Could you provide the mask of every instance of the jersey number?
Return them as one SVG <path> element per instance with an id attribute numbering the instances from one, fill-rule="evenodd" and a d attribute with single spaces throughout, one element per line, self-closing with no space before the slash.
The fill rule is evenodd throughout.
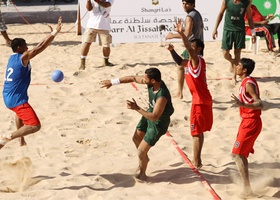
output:
<path id="1" fill-rule="evenodd" d="M 13 81 L 13 79 L 9 77 L 11 76 L 13 72 L 13 68 L 8 68 L 7 71 L 6 75 L 7 73 L 7 77 L 5 77 L 5 81 L 11 81 L 9 82 Z"/>

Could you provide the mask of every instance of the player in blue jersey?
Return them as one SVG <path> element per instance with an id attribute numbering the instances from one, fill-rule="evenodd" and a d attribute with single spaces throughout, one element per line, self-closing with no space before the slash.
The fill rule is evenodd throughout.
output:
<path id="1" fill-rule="evenodd" d="M 3 96 L 4 102 L 7 108 L 8 108 L 16 113 L 15 121 L 17 130 L 11 133 L 7 134 L 0 135 L 0 149 L 8 142 L 16 138 L 20 138 L 20 142 L 21 146 L 26 145 L 24 138 L 24 136 L 34 133 L 40 130 L 41 126 L 40 122 L 35 112 L 28 102 L 28 98 L 27 91 L 30 84 L 31 79 L 30 77 L 31 73 L 31 69 L 30 60 L 37 55 L 46 49 L 51 43 L 56 35 L 60 32 L 62 25 L 62 19 L 63 18 L 59 17 L 57 26 L 55 30 L 51 32 L 51 34 L 44 38 L 36 47 L 29 51 L 26 43 L 24 39 L 20 38 L 16 38 L 11 41 L 11 46 L 13 53 L 10 57 L 6 68 L 4 84 L 3 92 Z"/>

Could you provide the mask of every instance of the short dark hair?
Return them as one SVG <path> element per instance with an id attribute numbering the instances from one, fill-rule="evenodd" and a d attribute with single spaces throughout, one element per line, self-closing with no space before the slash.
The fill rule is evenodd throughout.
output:
<path id="1" fill-rule="evenodd" d="M 162 81 L 161 80 L 161 72 L 156 68 L 149 68 L 145 70 L 145 74 L 147 74 L 147 75 L 150 80 L 153 79 L 158 82 Z"/>
<path id="2" fill-rule="evenodd" d="M 195 0 L 182 0 L 182 2 L 185 1 L 186 3 L 190 3 L 195 4 Z"/>
<path id="3" fill-rule="evenodd" d="M 26 44 L 26 41 L 22 38 L 14 38 L 11 43 L 11 47 L 14 53 L 15 52 L 16 52 L 18 46 L 22 46 Z"/>
<path id="4" fill-rule="evenodd" d="M 255 61 L 251 60 L 253 59 L 246 58 L 242 58 L 240 61 L 241 65 L 242 63 L 243 68 L 247 69 L 246 75 L 249 76 L 253 71 L 255 67 Z"/>
<path id="5" fill-rule="evenodd" d="M 194 41 L 197 47 L 201 47 L 200 55 L 202 55 L 203 57 L 204 52 L 203 54 L 204 50 L 204 46 L 205 48 L 204 42 L 203 42 L 199 39 L 193 39 L 189 42 L 193 43 Z"/>

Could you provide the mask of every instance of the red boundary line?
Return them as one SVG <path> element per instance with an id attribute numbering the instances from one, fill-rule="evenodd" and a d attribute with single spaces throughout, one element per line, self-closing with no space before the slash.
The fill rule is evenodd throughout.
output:
<path id="1" fill-rule="evenodd" d="M 167 131 L 166 134 L 170 139 L 174 146 L 177 150 L 187 165 L 191 168 L 193 172 L 197 174 L 205 188 L 208 190 L 215 200 L 221 200 L 221 199 L 218 195 L 210 185 L 207 181 L 202 175 L 193 165 L 181 148 L 179 147 L 177 142 L 173 139 L 171 134 Z M 139 91 L 137 87 L 134 83 L 131 83 L 132 87 L 135 88 L 136 91 Z"/>
<path id="2" fill-rule="evenodd" d="M 175 147 L 185 162 L 187 164 L 188 164 L 192 171 L 197 174 L 205 188 L 208 190 L 215 200 L 221 200 L 221 199 L 211 186 L 198 170 L 195 168 L 187 156 L 178 145 L 178 143 L 173 139 L 171 134 L 167 131 L 166 134 L 168 136 Z"/>
<path id="3" fill-rule="evenodd" d="M 232 78 L 224 77 L 220 78 L 207 78 L 207 80 L 232 80 Z M 256 79 L 266 79 L 275 78 L 273 77 L 256 77 L 252 76 Z"/>

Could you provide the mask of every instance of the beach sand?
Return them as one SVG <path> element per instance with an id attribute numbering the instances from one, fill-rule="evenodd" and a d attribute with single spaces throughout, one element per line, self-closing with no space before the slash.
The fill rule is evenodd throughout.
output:
<path id="1" fill-rule="evenodd" d="M 150 160 L 147 171 L 148 182 L 142 183 L 135 180 L 134 173 L 138 163 L 137 154 L 132 138 L 137 123 L 141 116 L 137 112 L 126 109 L 126 100 L 134 98 L 143 109 L 147 107 L 147 93 L 145 85 L 137 85 L 138 91 L 129 84 L 118 85 L 108 89 L 100 89 L 99 81 L 129 75 L 143 75 L 146 68 L 156 67 L 161 70 L 163 79 L 174 96 L 177 89 L 177 75 L 176 66 L 167 50 L 158 43 L 116 44 L 111 49 L 110 62 L 117 65 L 113 67 L 102 67 L 102 48 L 93 43 L 87 61 L 87 68 L 76 76 L 72 75 L 78 69 L 80 61 L 81 37 L 76 34 L 74 23 L 63 25 L 63 32 L 57 35 L 51 46 L 31 60 L 32 72 L 32 80 L 29 90 L 29 102 L 35 110 L 42 123 L 42 129 L 33 135 L 26 136 L 27 146 L 20 147 L 17 139 L 8 143 L 0 152 L 0 200 L 20 200 L 24 199 L 45 200 L 51 199 L 60 200 L 66 199 L 101 200 L 128 200 L 132 199 L 143 200 L 157 199 L 166 200 L 202 200 L 215 199 L 214 194 L 225 200 L 237 200 L 242 185 L 235 165 L 230 155 L 240 122 L 239 109 L 231 103 L 231 93 L 237 95 L 240 83 L 233 85 L 230 79 L 229 63 L 222 57 L 221 41 L 205 42 L 205 58 L 207 65 L 208 86 L 214 101 L 213 107 L 214 123 L 211 131 L 205 133 L 205 141 L 202 153 L 203 166 L 197 174 L 190 167 L 178 150 L 179 148 L 192 160 L 192 140 L 189 129 L 189 115 L 191 104 L 191 97 L 186 85 L 183 99 L 173 98 L 174 112 L 169 130 L 172 137 L 164 135 L 149 153 Z M 262 113 L 263 129 L 254 146 L 255 152 L 248 157 L 251 183 L 253 191 L 261 196 L 256 199 L 280 199 L 280 160 L 279 102 L 280 58 L 266 51 L 265 41 L 261 40 L 258 56 L 247 50 L 242 51 L 242 57 L 248 57 L 256 60 L 256 68 L 252 74 L 258 81 L 262 100 L 265 101 L 265 108 Z M 48 34 L 49 28 L 44 24 L 35 24 L 29 25 L 16 24 L 8 26 L 8 32 L 11 38 L 20 37 L 25 38 L 30 50 Z M 0 132 L 6 134 L 15 130 L 14 113 L 6 108 L 1 97 Z M 0 76 L 3 77 L 8 57 L 12 52 L 10 48 L 6 47 L 4 39 L 0 36 L 0 63 L 1 67 Z M 50 75 L 54 69 L 63 70 L 65 77 L 61 83 L 52 82 Z M 184 48 L 180 42 L 173 44 L 179 54 Z M 208 187 L 207 183 L 211 186 L 213 190 Z"/>

